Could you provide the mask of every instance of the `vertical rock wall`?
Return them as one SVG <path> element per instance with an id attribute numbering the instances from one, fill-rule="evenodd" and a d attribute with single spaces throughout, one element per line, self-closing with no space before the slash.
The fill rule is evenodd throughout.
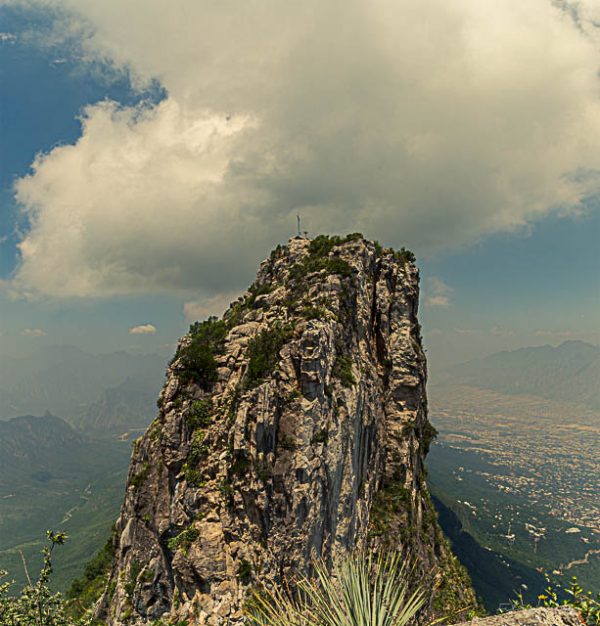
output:
<path id="1" fill-rule="evenodd" d="M 291 239 L 287 246 L 278 247 L 262 265 L 247 295 L 232 305 L 222 320 L 197 325 L 180 343 L 159 399 L 159 415 L 134 450 L 125 498 L 118 523 L 115 563 L 99 612 L 111 624 L 146 623 L 164 616 L 194 618 L 200 624 L 241 624 L 245 598 L 259 582 L 310 573 L 315 557 L 330 562 L 358 548 L 401 550 L 416 561 L 415 575 L 437 590 L 431 595 L 430 613 L 475 603 L 468 579 L 443 541 L 425 483 L 423 460 L 434 431 L 427 420 L 426 367 L 417 318 L 419 275 L 409 252 L 386 249 L 357 235 L 344 238 Z"/>

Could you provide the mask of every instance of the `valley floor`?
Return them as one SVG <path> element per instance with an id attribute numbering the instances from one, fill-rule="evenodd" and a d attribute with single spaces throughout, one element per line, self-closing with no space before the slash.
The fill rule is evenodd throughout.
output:
<path id="1" fill-rule="evenodd" d="M 597 453 L 600 448 L 600 413 L 580 406 L 527 396 L 506 395 L 472 387 L 433 387 L 429 389 L 431 421 L 440 432 L 428 458 L 429 480 L 433 494 L 450 513 L 441 516 L 446 532 L 456 534 L 455 518 L 480 548 L 496 556 L 485 560 L 488 569 L 471 572 L 476 586 L 486 589 L 486 577 L 492 581 L 502 569 L 505 580 L 511 581 L 511 589 L 497 590 L 486 599 L 488 607 L 506 602 L 519 591 L 534 599 L 540 585 L 540 575 L 543 571 L 553 579 L 565 582 L 573 575 L 588 589 L 600 589 L 600 461 Z M 473 556 L 465 544 L 456 538 L 458 556 L 467 561 Z"/>

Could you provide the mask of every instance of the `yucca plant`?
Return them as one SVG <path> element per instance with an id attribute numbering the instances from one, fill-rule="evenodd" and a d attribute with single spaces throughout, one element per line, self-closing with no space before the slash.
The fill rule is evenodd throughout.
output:
<path id="1" fill-rule="evenodd" d="M 258 626 L 403 626 L 414 616 L 424 603 L 424 595 L 421 589 L 409 594 L 407 578 L 407 566 L 398 554 L 375 557 L 360 554 L 334 565 L 330 573 L 322 562 L 316 565 L 314 579 L 304 578 L 297 583 L 297 593 L 291 594 L 287 588 L 278 588 L 255 594 L 253 606 L 247 613 L 250 622 Z"/>

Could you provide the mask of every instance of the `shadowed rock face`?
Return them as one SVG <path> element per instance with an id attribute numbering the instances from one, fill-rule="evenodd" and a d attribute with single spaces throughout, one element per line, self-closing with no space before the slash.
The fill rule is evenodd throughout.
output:
<path id="1" fill-rule="evenodd" d="M 134 450 L 125 499 L 117 526 L 116 557 L 100 613 L 110 624 L 143 623 L 169 614 L 173 620 L 195 616 L 200 624 L 241 623 L 244 598 L 257 583 L 309 574 L 315 557 L 329 562 L 355 549 L 397 549 L 416 560 L 416 572 L 426 584 L 437 584 L 437 591 L 430 596 L 430 613 L 475 603 L 468 579 L 442 538 L 424 480 L 423 460 L 433 431 L 427 420 L 425 387 L 426 367 L 417 319 L 418 272 L 407 254 L 386 250 L 357 236 L 340 240 L 295 238 L 264 261 L 249 292 L 226 312 L 224 319 L 199 325 L 181 340 L 159 399 L 159 415 Z M 197 348 L 208 335 L 208 349 Z"/>

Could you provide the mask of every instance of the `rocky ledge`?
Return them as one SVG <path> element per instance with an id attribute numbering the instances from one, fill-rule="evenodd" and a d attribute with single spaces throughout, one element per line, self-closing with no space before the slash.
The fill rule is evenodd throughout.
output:
<path id="1" fill-rule="evenodd" d="M 579 626 L 586 625 L 576 610 L 567 606 L 556 608 L 534 608 L 525 610 L 510 612 L 485 618 L 480 618 L 467 622 L 463 622 L 454 626 Z"/>

